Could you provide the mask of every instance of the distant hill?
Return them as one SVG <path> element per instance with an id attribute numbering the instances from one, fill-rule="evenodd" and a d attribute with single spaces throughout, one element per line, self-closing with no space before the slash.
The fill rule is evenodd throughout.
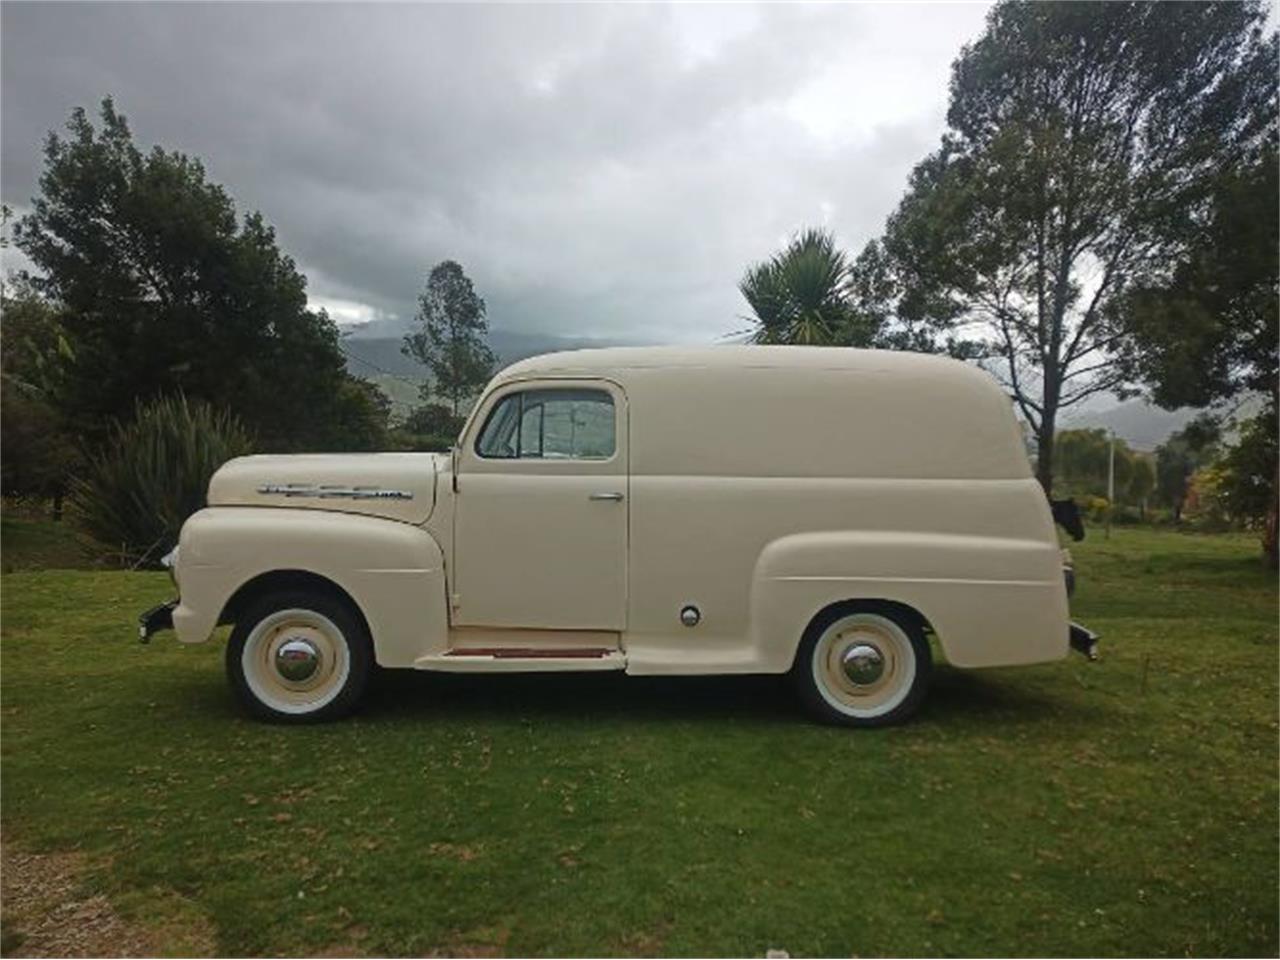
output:
<path id="1" fill-rule="evenodd" d="M 354 331 L 343 337 L 342 346 L 348 358 L 347 366 L 352 374 L 369 378 L 375 373 L 405 377 L 417 380 L 424 376 L 423 368 L 401 352 L 402 336 L 363 336 Z M 621 341 L 610 341 L 496 330 L 491 330 L 487 341 L 499 359 L 499 365 L 504 366 L 522 359 L 544 353 L 564 350 L 623 345 Z"/>
<path id="2" fill-rule="evenodd" d="M 1093 428 L 1111 429 L 1133 449 L 1151 451 L 1161 444 L 1174 432 L 1181 429 L 1201 411 L 1194 408 L 1182 408 L 1172 411 L 1165 410 L 1140 399 L 1122 402 L 1112 407 L 1096 411 L 1071 412 L 1058 425 L 1058 430 Z"/>
<path id="3" fill-rule="evenodd" d="M 350 373 L 374 382 L 391 400 L 394 415 L 402 418 L 419 403 L 418 385 L 426 378 L 423 368 L 401 352 L 403 341 L 401 334 L 387 335 L 386 328 L 378 328 L 376 336 L 367 335 L 372 325 L 344 332 L 341 347 L 347 358 L 347 368 Z M 491 330 L 487 341 L 499 359 L 499 368 L 528 357 L 555 351 L 624 345 L 623 341 L 608 341 L 496 330 Z"/>

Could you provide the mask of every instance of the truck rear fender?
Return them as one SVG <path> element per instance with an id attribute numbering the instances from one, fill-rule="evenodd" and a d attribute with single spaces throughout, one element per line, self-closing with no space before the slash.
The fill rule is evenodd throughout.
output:
<path id="1" fill-rule="evenodd" d="M 1067 603 L 1057 544 L 1034 539 L 888 531 L 834 531 L 797 534 L 774 540 L 762 551 L 754 570 L 751 595 L 751 641 L 763 670 L 782 672 L 790 667 L 804 630 L 813 617 L 832 604 L 860 600 L 889 602 L 908 608 L 934 629 L 947 661 L 963 668 L 1040 662 L 1064 657 L 1068 648 Z"/>

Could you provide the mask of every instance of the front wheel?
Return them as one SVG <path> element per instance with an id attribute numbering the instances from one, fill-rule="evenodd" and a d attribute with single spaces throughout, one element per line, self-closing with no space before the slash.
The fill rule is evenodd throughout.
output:
<path id="1" fill-rule="evenodd" d="M 227 676 L 240 699 L 252 713 L 262 719 L 292 723 L 315 722 L 338 718 L 353 709 L 362 695 L 372 668 L 371 641 L 361 618 L 345 603 L 316 592 L 283 592 L 266 596 L 251 605 L 237 621 L 226 651 Z"/>
<path id="2" fill-rule="evenodd" d="M 792 678 L 805 705 L 822 720 L 848 726 L 874 727 L 903 721 L 917 710 L 927 690 L 932 664 L 930 649 L 918 620 L 888 607 L 858 608 L 840 605 L 823 612 L 811 623 L 802 640 L 792 670 Z"/>

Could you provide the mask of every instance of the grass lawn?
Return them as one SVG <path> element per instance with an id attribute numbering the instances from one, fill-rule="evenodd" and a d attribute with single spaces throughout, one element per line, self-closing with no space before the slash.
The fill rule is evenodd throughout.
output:
<path id="1" fill-rule="evenodd" d="M 46 569 L 86 568 L 104 565 L 104 548 L 94 543 L 68 522 L 56 523 L 46 518 L 22 514 L 6 508 L 0 515 L 0 568 L 5 574 L 23 570 Z"/>
<path id="2" fill-rule="evenodd" d="M 77 850 L 89 865 L 85 887 L 106 893 L 126 919 L 178 929 L 185 921 L 211 928 L 220 954 L 368 953 L 761 955 L 771 946 L 796 954 L 1277 955 L 1277 589 L 1251 538 L 1120 529 L 1073 547 L 1081 579 L 1075 616 L 1104 635 L 1103 660 L 971 673 L 941 667 L 924 713 L 908 726 L 864 733 L 816 726 L 801 716 L 777 678 L 638 679 L 619 676 L 470 677 L 403 674 L 384 677 L 364 712 L 346 723 L 297 730 L 260 725 L 242 717 L 222 676 L 222 643 L 183 649 L 169 637 L 143 648 L 134 641 L 134 615 L 171 594 L 164 574 L 61 570 L 7 573 L 2 582 L 3 827 L 7 841 L 27 850 Z"/>

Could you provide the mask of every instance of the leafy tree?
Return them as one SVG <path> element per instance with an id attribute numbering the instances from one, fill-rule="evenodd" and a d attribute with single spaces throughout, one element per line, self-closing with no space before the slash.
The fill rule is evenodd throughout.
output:
<path id="1" fill-rule="evenodd" d="M 846 255 L 837 247 L 833 236 L 825 230 L 811 228 L 800 232 L 780 253 L 748 268 L 739 284 L 740 291 L 752 310 L 752 342 L 764 344 L 871 346 L 878 328 L 875 317 L 855 315 L 850 300 L 848 287 L 850 268 Z"/>
<path id="2" fill-rule="evenodd" d="M 419 388 L 423 403 L 429 403 L 433 395 L 446 399 L 455 418 L 459 417 L 464 404 L 475 396 L 493 374 L 497 359 L 484 340 L 489 328 L 485 318 L 486 306 L 460 264 L 450 259 L 436 265 L 430 272 L 426 286 L 419 298 L 419 310 L 415 319 L 421 328 L 404 337 L 403 353 L 429 369 L 430 379 Z"/>
<path id="3" fill-rule="evenodd" d="M 1131 503 L 1137 503 L 1142 508 L 1144 519 L 1147 500 L 1155 490 L 1155 483 L 1156 477 L 1154 460 L 1151 455 L 1133 451 L 1131 457 L 1129 479 L 1125 487 L 1125 495 Z"/>
<path id="4" fill-rule="evenodd" d="M 1217 463 L 1221 473 L 1218 484 L 1218 492 L 1224 511 L 1234 519 L 1248 522 L 1271 521 L 1275 508 L 1275 473 L 1277 457 L 1277 432 L 1266 417 L 1256 417 L 1245 422 L 1242 426 L 1235 444 L 1229 447 Z M 1272 526 L 1269 533 L 1273 539 L 1276 533 Z M 1269 546 L 1274 551 L 1274 538 Z"/>
<path id="5" fill-rule="evenodd" d="M 1209 416 L 1202 416 L 1192 421 L 1180 431 L 1174 433 L 1156 451 L 1156 489 L 1160 500 L 1172 509 L 1174 522 L 1180 522 L 1193 477 L 1198 470 L 1212 463 L 1218 453 L 1221 434 L 1217 421 Z"/>
<path id="6" fill-rule="evenodd" d="M 58 306 L 73 353 L 61 394 L 62 411 L 90 440 L 104 437 L 113 418 L 129 413 L 137 401 L 178 390 L 234 412 L 271 448 L 344 448 L 357 436 L 365 446 L 386 427 L 345 370 L 336 327 L 324 313 L 308 310 L 304 279 L 277 246 L 274 231 L 257 212 L 239 218 L 224 188 L 209 182 L 199 160 L 157 147 L 144 154 L 134 143 L 127 121 L 109 98 L 102 102 L 98 128 L 79 107 L 72 114 L 63 137 L 51 132 L 44 147 L 45 166 L 32 212 L 16 224 L 14 241 L 41 271 L 27 279 L 42 296 Z"/>
<path id="7" fill-rule="evenodd" d="M 1233 516 L 1265 519 L 1263 547 L 1273 567 L 1280 562 L 1276 533 L 1280 463 L 1276 454 L 1280 384 L 1277 365 L 1280 360 L 1280 223 L 1275 212 L 1280 206 L 1280 162 L 1274 125 L 1264 146 L 1250 162 L 1224 172 L 1215 183 L 1210 205 L 1196 218 L 1192 244 L 1163 276 L 1152 277 L 1115 304 L 1117 324 L 1132 345 L 1131 374 L 1150 386 L 1153 400 L 1167 408 L 1224 404 L 1258 392 L 1264 397 L 1264 408 L 1243 427 L 1239 443 L 1229 454 L 1218 484 L 1221 506 Z"/>
<path id="8" fill-rule="evenodd" d="M 1057 433 L 1055 441 L 1055 488 L 1074 496 L 1105 497 L 1108 489 L 1112 440 L 1107 430 L 1100 428 L 1062 430 Z M 1131 449 L 1123 439 L 1117 438 L 1114 443 L 1114 485 L 1116 501 L 1140 504 L 1151 494 L 1155 484 L 1154 467 L 1149 456 Z"/>
<path id="9" fill-rule="evenodd" d="M 73 433 L 57 407 L 65 366 L 73 355 L 56 309 L 19 283 L 16 292 L 12 284 L 0 291 L 0 436 L 3 446 L 0 455 L 0 488 L 6 496 L 52 499 L 54 517 L 59 520 L 68 478 L 80 458 Z"/>
<path id="10" fill-rule="evenodd" d="M 461 429 L 464 418 L 454 414 L 448 406 L 436 403 L 428 403 L 412 408 L 401 427 L 412 434 L 456 438 Z"/>
<path id="11" fill-rule="evenodd" d="M 1052 489 L 1055 428 L 1061 411 L 1100 391 L 1125 392 L 1129 371 L 1121 362 L 1126 344 L 1112 306 L 1133 283 L 1161 272 L 1186 249 L 1195 218 L 1209 203 L 1218 176 L 1255 150 L 1275 115 L 1276 39 L 1262 34 L 1266 11 L 1257 1 L 1189 4 L 1022 2 L 1004 1 L 991 10 L 984 35 L 964 49 L 953 66 L 948 127 L 940 148 L 914 168 L 906 196 L 888 222 L 880 248 L 880 306 L 905 327 L 930 327 L 983 355 L 1006 384 L 1037 437 L 1037 474 L 1047 492 Z"/>
<path id="12" fill-rule="evenodd" d="M 1255 391 L 1275 396 L 1280 345 L 1280 220 L 1274 214 L 1280 205 L 1280 156 L 1273 141 L 1247 165 L 1225 171 L 1215 183 L 1210 205 L 1198 214 L 1191 245 L 1163 276 L 1151 276 L 1114 304 L 1121 330 L 1134 342 L 1131 364 L 1133 375 L 1151 386 L 1152 398 L 1163 407 L 1208 406 Z"/>
<path id="13" fill-rule="evenodd" d="M 449 450 L 456 442 L 465 418 L 461 416 L 455 416 L 448 405 L 437 403 L 426 403 L 413 408 L 400 424 L 392 431 L 391 440 L 396 449 L 429 452 L 441 452 Z"/>

